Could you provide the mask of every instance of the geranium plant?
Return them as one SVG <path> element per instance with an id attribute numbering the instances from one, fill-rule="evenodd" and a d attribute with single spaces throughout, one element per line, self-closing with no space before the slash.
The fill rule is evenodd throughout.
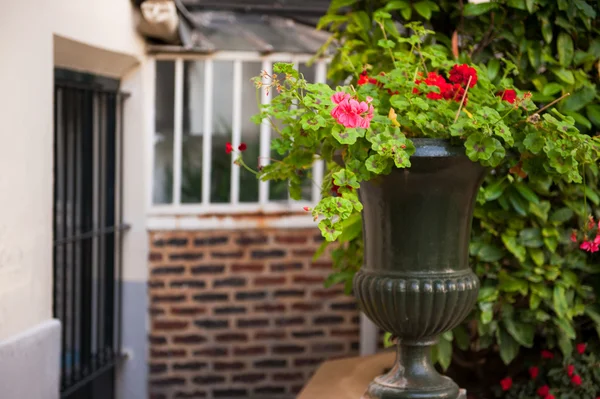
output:
<path id="1" fill-rule="evenodd" d="M 594 352 L 594 348 L 588 348 L 585 343 L 578 343 L 573 352 L 566 357 L 547 349 L 541 351 L 539 358 L 532 362 L 526 371 L 517 375 L 504 377 L 495 388 L 496 397 L 508 399 L 528 399 L 532 398 L 551 399 L 600 399 L 600 361 Z"/>
<path id="2" fill-rule="evenodd" d="M 497 85 L 490 82 L 485 66 L 457 64 L 442 46 L 434 45 L 424 46 L 424 38 L 432 33 L 416 22 L 406 26 L 413 32 L 409 37 L 386 37 L 384 27 L 390 15 L 382 11 L 374 16 L 385 37 L 378 42 L 382 57 L 389 58 L 389 68 L 378 71 L 367 65 L 355 74 L 353 83 L 333 89 L 324 84 L 309 83 L 289 64 L 275 64 L 273 74 L 264 73 L 255 80 L 258 87 L 279 94 L 254 118 L 257 122 L 269 120 L 278 137 L 273 140 L 273 148 L 284 158 L 270 163 L 259 171 L 262 180 L 289 180 L 291 198 L 298 198 L 301 178 L 312 166 L 316 158 L 327 161 L 328 171 L 322 190 L 322 199 L 311 211 L 326 239 L 333 242 L 344 233 L 346 224 L 362 209 L 357 192 L 361 182 L 376 179 L 378 175 L 387 174 L 394 168 L 410 168 L 410 157 L 415 149 L 411 138 L 436 138 L 447 139 L 464 147 L 466 155 L 474 162 L 493 168 L 505 162 L 515 162 L 510 179 L 546 179 L 550 177 L 560 181 L 582 183 L 586 166 L 596 164 L 600 150 L 600 140 L 579 133 L 572 118 L 561 114 L 550 106 L 538 109 L 532 101 L 530 93 L 514 90 L 509 76 L 514 66 L 507 60 L 504 76 Z M 237 161 L 247 167 L 242 158 Z"/>

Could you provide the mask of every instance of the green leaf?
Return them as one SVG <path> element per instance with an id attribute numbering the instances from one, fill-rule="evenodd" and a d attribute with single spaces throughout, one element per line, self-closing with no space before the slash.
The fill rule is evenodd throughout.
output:
<path id="1" fill-rule="evenodd" d="M 528 213 L 528 204 L 526 200 L 519 194 L 515 193 L 514 191 L 510 191 L 509 194 L 508 198 L 514 210 L 520 215 L 525 217 Z"/>
<path id="2" fill-rule="evenodd" d="M 412 15 L 412 7 L 408 7 L 400 10 L 401 15 L 404 19 L 404 20 L 408 21 L 411 19 Z"/>
<path id="3" fill-rule="evenodd" d="M 452 346 L 451 342 L 441 337 L 437 346 L 438 350 L 438 361 L 444 371 L 447 370 L 451 363 L 452 357 Z"/>
<path id="4" fill-rule="evenodd" d="M 558 239 L 554 237 L 544 237 L 543 241 L 544 241 L 545 246 L 553 253 L 555 253 L 558 245 Z"/>
<path id="5" fill-rule="evenodd" d="M 595 86 L 590 86 L 588 85 L 577 91 L 564 100 L 561 110 L 566 112 L 569 111 L 578 111 L 582 109 L 593 101 L 596 95 L 596 90 Z"/>
<path id="6" fill-rule="evenodd" d="M 555 68 L 551 70 L 559 79 L 568 84 L 572 85 L 575 83 L 575 79 L 573 74 L 572 71 L 562 68 Z"/>
<path id="7" fill-rule="evenodd" d="M 575 330 L 570 321 L 567 320 L 562 318 L 554 318 L 553 321 L 556 326 L 560 328 L 565 335 L 570 339 L 574 339 L 576 338 L 576 334 Z"/>
<path id="8" fill-rule="evenodd" d="M 521 182 L 516 182 L 515 181 L 514 186 L 522 197 L 527 200 L 536 204 L 539 204 L 540 202 L 539 198 L 535 192 L 525 184 Z"/>
<path id="9" fill-rule="evenodd" d="M 520 292 L 523 296 L 527 295 L 529 285 L 527 281 L 514 277 L 510 276 L 507 272 L 503 270 L 498 274 L 499 282 L 498 288 L 506 292 Z"/>
<path id="10" fill-rule="evenodd" d="M 351 13 L 351 16 L 357 26 L 360 27 L 361 37 L 368 42 L 369 38 L 368 33 L 371 29 L 371 21 L 367 13 L 363 11 L 355 11 Z"/>
<path id="11" fill-rule="evenodd" d="M 465 17 L 482 15 L 491 11 L 498 8 L 498 4 L 494 2 L 489 2 L 487 3 L 482 3 L 478 4 L 470 3 L 465 4 L 463 10 L 463 14 Z"/>
<path id="12" fill-rule="evenodd" d="M 558 345 L 565 358 L 569 358 L 572 355 L 573 351 L 573 343 L 571 339 L 562 331 L 559 331 L 557 335 L 558 335 Z"/>
<path id="13" fill-rule="evenodd" d="M 463 350 L 464 351 L 468 350 L 470 346 L 470 337 L 466 329 L 463 325 L 458 325 L 453 331 L 454 337 L 454 341 L 459 349 Z"/>
<path id="14" fill-rule="evenodd" d="M 587 129 L 591 129 L 592 128 L 592 124 L 591 123 L 586 117 L 579 113 L 571 111 L 564 111 L 564 114 L 573 118 L 574 119 L 576 124 L 581 126 Z"/>
<path id="15" fill-rule="evenodd" d="M 557 42 L 558 59 L 560 64 L 565 67 L 569 66 L 573 60 L 574 52 L 574 48 L 573 41 L 570 35 L 563 31 L 558 35 Z"/>
<path id="16" fill-rule="evenodd" d="M 519 350 L 519 343 L 503 328 L 497 329 L 497 340 L 498 340 L 500 356 L 504 363 L 508 365 L 510 363 L 515 359 L 518 354 Z"/>
<path id="17" fill-rule="evenodd" d="M 328 13 L 332 13 L 336 11 L 340 8 L 347 6 L 349 6 L 357 2 L 359 0 L 332 0 L 330 4 Z"/>
<path id="18" fill-rule="evenodd" d="M 394 48 L 396 44 L 395 42 L 391 40 L 379 39 L 377 45 L 378 43 L 378 46 L 383 48 L 386 49 L 390 48 Z"/>
<path id="19" fill-rule="evenodd" d="M 565 288 L 560 286 L 555 286 L 553 293 L 553 302 L 555 313 L 560 317 L 566 317 L 568 310 L 569 306 L 566 297 Z"/>
<path id="20" fill-rule="evenodd" d="M 596 18 L 597 14 L 594 8 L 588 4 L 586 0 L 573 0 L 574 3 L 576 7 L 580 10 L 589 18 Z"/>
<path id="21" fill-rule="evenodd" d="M 529 248 L 529 252 L 530 256 L 534 262 L 537 266 L 543 266 L 545 262 L 545 257 L 544 252 L 542 249 L 536 248 Z"/>
<path id="22" fill-rule="evenodd" d="M 514 8 L 522 10 L 526 10 L 525 0 L 508 0 L 507 3 L 508 6 Z"/>
<path id="23" fill-rule="evenodd" d="M 520 262 L 525 262 L 527 257 L 527 253 L 525 247 L 519 244 L 516 237 L 510 236 L 503 234 L 501 237 L 504 244 L 507 250 L 513 254 Z"/>
<path id="24" fill-rule="evenodd" d="M 507 186 L 504 178 L 497 180 L 491 184 L 485 187 L 484 198 L 488 201 L 492 201 L 498 199 L 502 194 Z"/>
<path id="25" fill-rule="evenodd" d="M 552 42 L 553 36 L 553 28 L 547 17 L 543 17 L 541 18 L 542 28 L 542 34 L 546 43 L 550 44 Z"/>
<path id="26" fill-rule="evenodd" d="M 538 154 L 542 149 L 545 143 L 544 137 L 539 132 L 535 131 L 527 134 L 527 135 L 523 141 L 523 146 L 534 154 Z"/>
<path id="27" fill-rule="evenodd" d="M 542 91 L 542 94 L 548 96 L 552 96 L 562 91 L 563 86 L 557 83 L 548 83 L 550 84 L 545 85 Z"/>
<path id="28" fill-rule="evenodd" d="M 533 347 L 534 338 L 535 334 L 535 329 L 534 325 L 515 321 L 508 317 L 503 319 L 504 326 L 511 336 L 520 344 L 525 347 L 529 348 Z"/>
<path id="29" fill-rule="evenodd" d="M 541 219 L 544 223 L 547 222 L 548 218 L 548 214 L 551 208 L 551 205 L 549 201 L 541 201 L 540 204 L 530 203 L 529 204 L 529 211 L 536 216 Z"/>
<path id="30" fill-rule="evenodd" d="M 586 112 L 587 116 L 592 123 L 597 127 L 600 127 L 600 104 L 591 104 L 586 107 Z"/>
<path id="31" fill-rule="evenodd" d="M 532 248 L 540 248 L 543 244 L 541 232 L 539 228 L 528 228 L 521 230 L 519 235 L 519 239 L 522 244 L 527 247 Z"/>
<path id="32" fill-rule="evenodd" d="M 349 186 L 353 188 L 359 188 L 360 185 L 355 174 L 351 171 L 346 169 L 342 169 L 342 170 L 335 172 L 332 176 L 334 180 L 334 184 L 339 187 Z"/>
<path id="33" fill-rule="evenodd" d="M 527 9 L 530 14 L 533 14 L 534 10 L 534 7 L 537 0 L 526 0 L 526 5 Z"/>
<path id="34" fill-rule="evenodd" d="M 341 144 L 346 144 L 351 145 L 356 143 L 356 141 L 360 136 L 358 129 L 354 129 L 346 128 L 338 124 L 333 127 L 331 131 L 333 137 Z"/>
<path id="35" fill-rule="evenodd" d="M 492 81 L 495 79 L 499 72 L 500 68 L 500 62 L 497 58 L 493 58 L 488 62 L 487 66 L 488 78 Z M 492 3 L 486 3 L 489 4 L 494 4 Z"/>
<path id="36" fill-rule="evenodd" d="M 374 173 L 381 174 L 385 174 L 386 170 L 391 170 L 391 159 L 387 157 L 377 154 L 371 155 L 366 161 L 366 169 Z"/>
<path id="37" fill-rule="evenodd" d="M 397 1 L 392 1 L 387 3 L 385 6 L 385 10 L 389 11 L 407 8 L 410 8 L 410 3 L 406 0 L 395 0 Z"/>
<path id="38" fill-rule="evenodd" d="M 503 253 L 502 249 L 490 244 L 483 244 L 481 248 L 477 254 L 477 256 L 481 261 L 486 262 L 494 262 L 499 260 L 503 257 L 504 253 Z"/>
<path id="39" fill-rule="evenodd" d="M 549 219 L 550 222 L 553 222 L 561 224 L 566 222 L 572 219 L 574 215 L 574 211 L 567 207 L 562 207 L 564 208 L 559 209 L 552 213 L 552 214 Z"/>
<path id="40" fill-rule="evenodd" d="M 433 9 L 434 9 L 429 1 L 419 1 L 413 5 L 414 8 L 416 12 L 428 21 L 431 17 Z"/>

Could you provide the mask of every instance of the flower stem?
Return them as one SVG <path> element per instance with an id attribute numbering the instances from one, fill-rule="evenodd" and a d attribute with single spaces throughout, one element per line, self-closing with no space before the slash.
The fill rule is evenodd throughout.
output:
<path id="1" fill-rule="evenodd" d="M 467 95 L 468 89 L 470 88 L 470 84 L 472 79 L 472 75 L 471 77 L 470 75 L 466 86 L 465 91 L 461 100 L 461 102 L 459 106 L 459 108 L 455 117 L 454 123 L 456 123 L 458 119 L 464 103 Z"/>
<path id="2" fill-rule="evenodd" d="M 532 120 L 530 119 L 534 118 L 534 115 L 538 115 L 555 104 L 567 97 L 570 96 L 570 93 L 567 93 L 556 99 L 550 103 L 540 109 L 533 114 L 528 117 L 527 120 Z"/>

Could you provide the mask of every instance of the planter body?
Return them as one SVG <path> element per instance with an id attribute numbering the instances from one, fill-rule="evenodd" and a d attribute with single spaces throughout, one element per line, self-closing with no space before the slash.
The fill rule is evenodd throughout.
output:
<path id="1" fill-rule="evenodd" d="M 468 254 L 473 209 L 478 190 L 485 175 L 485 169 L 467 158 L 462 147 L 452 147 L 446 140 L 428 139 L 415 139 L 416 152 L 411 158 L 412 167 L 405 169 L 395 169 L 388 175 L 372 181 L 362 183 L 359 192 L 363 206 L 363 230 L 365 250 L 365 263 L 354 279 L 354 291 L 361 309 L 378 326 L 398 337 L 397 360 L 390 372 L 374 379 L 362 399 L 420 398 L 459 399 L 459 387 L 451 380 L 438 374 L 431 361 L 431 346 L 435 344 L 439 335 L 454 328 L 467 316 L 476 302 L 479 286 L 478 279 L 469 267 Z"/>

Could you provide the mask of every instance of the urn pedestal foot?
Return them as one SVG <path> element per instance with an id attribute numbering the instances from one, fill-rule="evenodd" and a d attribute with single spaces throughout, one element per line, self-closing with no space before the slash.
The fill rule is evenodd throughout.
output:
<path id="1" fill-rule="evenodd" d="M 439 374 L 433 365 L 431 359 L 431 347 L 437 342 L 434 340 L 419 340 L 415 341 L 403 341 L 398 344 L 395 364 L 389 372 L 376 378 L 369 386 L 361 399 L 467 399 L 461 393 L 458 386 L 450 379 Z"/>

